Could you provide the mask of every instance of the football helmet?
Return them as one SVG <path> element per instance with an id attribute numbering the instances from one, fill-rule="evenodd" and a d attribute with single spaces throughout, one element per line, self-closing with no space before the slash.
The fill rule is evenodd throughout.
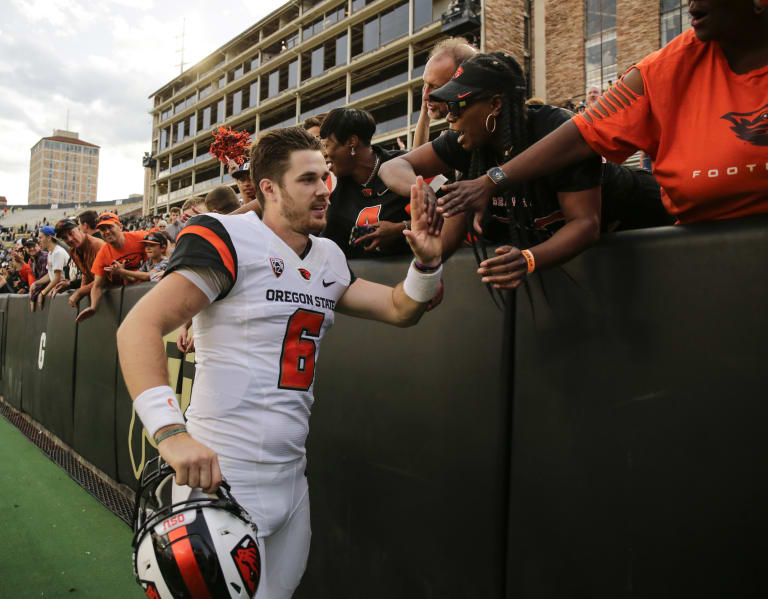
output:
<path id="1" fill-rule="evenodd" d="M 143 472 L 134 510 L 133 565 L 137 581 L 150 599 L 233 599 L 250 599 L 256 594 L 261 572 L 261 561 L 257 543 L 257 528 L 245 510 L 234 498 L 227 482 L 223 480 L 215 496 L 195 493 L 184 501 L 172 503 L 173 469 L 158 456 L 148 462 Z"/>

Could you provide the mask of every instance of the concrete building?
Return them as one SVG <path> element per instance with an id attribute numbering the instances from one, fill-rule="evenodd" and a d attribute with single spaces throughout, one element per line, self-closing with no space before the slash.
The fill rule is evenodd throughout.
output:
<path id="1" fill-rule="evenodd" d="M 232 182 L 220 163 L 208 153 L 214 127 L 224 125 L 255 134 L 276 127 L 299 124 L 308 117 L 344 105 L 370 110 L 378 124 L 374 142 L 395 148 L 398 138 L 409 147 L 421 105 L 422 75 L 429 51 L 438 40 L 450 35 L 464 35 L 485 51 L 511 51 L 528 73 L 528 92 L 556 105 L 583 99 L 588 84 L 595 82 L 605 87 L 631 64 L 662 45 L 685 26 L 685 0 L 582 0 L 578 2 L 547 0 L 291 0 L 151 95 L 153 122 L 151 153 L 146 156 L 145 211 L 163 211 L 215 186 Z M 434 134 L 447 124 L 435 123 Z"/>
<path id="2" fill-rule="evenodd" d="M 83 203 L 96 201 L 99 157 L 99 146 L 80 140 L 79 133 L 54 129 L 53 136 L 43 138 L 31 148 L 28 201 L 29 205 L 50 204 Z"/>

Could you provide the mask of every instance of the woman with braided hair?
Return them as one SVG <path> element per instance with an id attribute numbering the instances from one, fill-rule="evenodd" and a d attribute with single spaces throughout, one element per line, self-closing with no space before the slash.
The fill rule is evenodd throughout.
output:
<path id="1" fill-rule="evenodd" d="M 500 172 L 500 166 L 573 117 L 568 111 L 546 105 L 526 105 L 524 76 L 520 65 L 509 55 L 501 52 L 476 55 L 461 65 L 450 82 L 430 94 L 430 100 L 447 103 L 450 130 L 432 142 L 382 165 L 379 176 L 395 193 L 403 193 L 418 174 L 427 177 L 454 170 L 461 173 L 461 179 L 473 179 L 482 176 L 492 179 Z M 551 175 L 510 186 L 487 201 L 475 215 L 473 226 L 486 242 L 503 245 L 496 250 L 496 256 L 481 262 L 478 272 L 484 281 L 496 287 L 510 289 L 518 286 L 527 273 L 563 263 L 596 241 L 600 230 L 600 207 L 601 159 L 595 156 Z M 443 232 L 444 257 L 453 252 L 465 237 L 469 222 L 457 211 L 446 211 Z M 450 192 L 454 183 L 443 187 Z"/>

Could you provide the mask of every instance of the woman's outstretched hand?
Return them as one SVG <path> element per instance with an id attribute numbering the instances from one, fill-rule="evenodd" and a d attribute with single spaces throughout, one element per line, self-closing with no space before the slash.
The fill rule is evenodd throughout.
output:
<path id="1" fill-rule="evenodd" d="M 443 217 L 448 218 L 464 212 L 470 212 L 474 214 L 474 227 L 476 231 L 482 232 L 481 225 L 482 218 L 487 208 L 489 200 L 496 186 L 487 175 L 478 178 L 446 184 L 442 188 L 446 193 L 438 199 L 438 211 Z"/>

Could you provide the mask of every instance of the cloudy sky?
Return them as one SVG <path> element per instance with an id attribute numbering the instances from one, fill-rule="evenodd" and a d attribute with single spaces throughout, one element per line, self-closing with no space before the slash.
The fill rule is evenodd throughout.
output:
<path id="1" fill-rule="evenodd" d="M 102 201 L 126 197 L 132 193 L 143 193 L 143 170 L 140 157 L 150 148 L 151 128 L 149 95 L 179 73 L 182 23 L 185 19 L 185 62 L 190 66 L 283 4 L 286 0 L 230 0 L 226 3 L 196 0 L 0 0 L 0 193 L 12 204 L 27 204 L 30 149 L 42 137 L 51 136 L 54 128 L 64 129 L 69 109 L 69 129 L 80 133 L 80 138 L 101 146 L 97 200 Z"/>

